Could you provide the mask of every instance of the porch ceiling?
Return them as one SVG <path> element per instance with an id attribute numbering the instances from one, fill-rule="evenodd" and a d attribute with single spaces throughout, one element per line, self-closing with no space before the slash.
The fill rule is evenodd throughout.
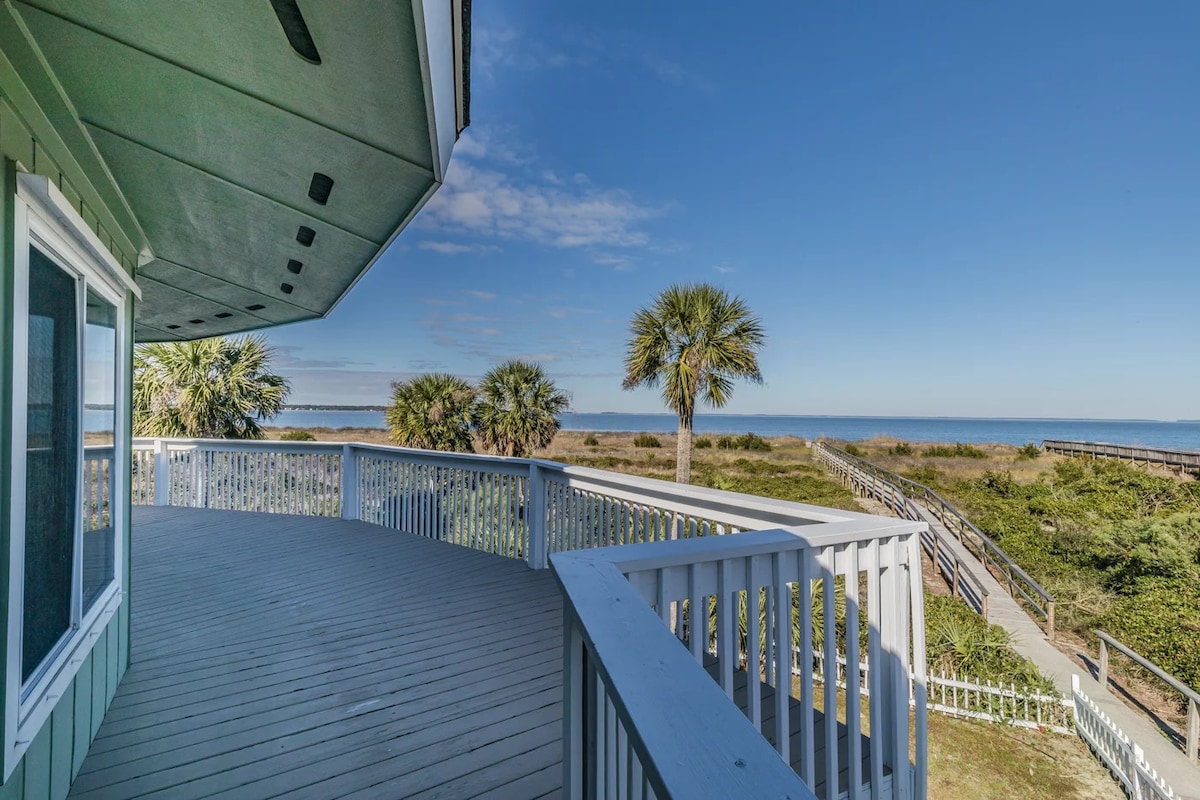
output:
<path id="1" fill-rule="evenodd" d="M 137 312 L 137 338 L 142 341 L 200 337 L 319 317 L 328 312 L 406 223 L 440 182 L 448 152 L 439 153 L 438 140 L 451 143 L 461 124 L 440 112 L 429 64 L 439 54 L 426 50 L 426 35 L 436 27 L 425 12 L 437 3 L 367 0 L 334 3 L 298 2 L 321 63 L 305 61 L 291 45 L 270 0 L 208 0 L 198 4 L 169 0 L 117 0 L 82 3 L 65 0 L 24 0 L 13 4 L 15 14 L 140 226 L 144 249 L 137 276 L 145 297 Z M 309 197 L 315 172 L 334 179 L 326 205 Z M 302 226 L 314 232 L 310 246 L 297 240 Z M 448 46 L 461 53 L 461 25 Z M 456 80 L 454 90 L 461 104 L 464 86 Z"/>

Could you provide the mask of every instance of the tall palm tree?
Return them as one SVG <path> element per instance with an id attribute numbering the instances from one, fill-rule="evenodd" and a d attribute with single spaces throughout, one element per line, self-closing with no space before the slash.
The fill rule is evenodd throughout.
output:
<path id="1" fill-rule="evenodd" d="M 476 396 L 475 389 L 467 382 L 456 376 L 443 373 L 426 373 L 402 382 L 393 383 L 392 403 L 386 412 L 385 419 L 391 430 L 391 439 L 399 446 L 456 452 L 473 452 L 471 433 L 472 413 Z"/>
<path id="2" fill-rule="evenodd" d="M 479 385 L 479 402 L 475 410 L 474 424 L 485 446 L 502 455 L 516 457 L 528 455 L 532 450 L 549 445 L 559 428 L 558 415 L 569 407 L 569 397 L 548 378 L 540 365 L 519 360 L 510 360 L 488 371 Z"/>
<path id="3" fill-rule="evenodd" d="M 744 378 L 757 383 L 763 382 L 756 357 L 766 338 L 761 323 L 740 297 L 732 297 L 723 289 L 701 283 L 672 285 L 658 295 L 652 305 L 636 312 L 631 324 L 631 337 L 626 351 L 623 388 L 629 390 L 640 386 L 661 387 L 664 403 L 679 416 L 676 482 L 689 483 L 691 470 L 691 439 L 697 399 L 715 408 L 725 407 L 732 393 L 734 379 Z"/>
<path id="4" fill-rule="evenodd" d="M 272 352 L 261 335 L 235 338 L 216 337 L 197 341 L 143 344 L 135 349 L 133 370 L 134 388 L 134 434 L 142 436 L 242 439 L 265 439 L 261 424 L 279 413 L 290 391 L 290 383 L 284 378 L 269 372 Z"/>

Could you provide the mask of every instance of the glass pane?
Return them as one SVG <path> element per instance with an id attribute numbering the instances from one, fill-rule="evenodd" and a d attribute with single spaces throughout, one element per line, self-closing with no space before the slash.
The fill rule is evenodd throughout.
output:
<path id="1" fill-rule="evenodd" d="M 79 383 L 77 281 L 31 247 L 29 270 L 28 378 L 25 555 L 22 680 L 29 679 L 70 628 L 77 500 L 79 426 Z"/>
<path id="2" fill-rule="evenodd" d="M 82 519 L 83 525 L 83 581 L 82 588 L 83 610 L 85 614 L 114 578 L 113 478 L 116 384 L 116 307 L 89 290 L 87 296 L 84 344 L 84 455 Z"/>

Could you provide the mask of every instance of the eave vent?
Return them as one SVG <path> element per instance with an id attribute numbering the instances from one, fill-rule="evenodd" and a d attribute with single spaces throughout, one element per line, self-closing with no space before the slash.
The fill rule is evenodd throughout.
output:
<path id="1" fill-rule="evenodd" d="M 234 315 L 229 312 L 222 312 L 214 314 L 215 318 L 222 319 L 230 318 Z"/>
<path id="2" fill-rule="evenodd" d="M 286 283 L 281 283 L 280 290 L 285 294 L 291 294 L 294 290 L 294 286 L 290 284 Z"/>
<path id="3" fill-rule="evenodd" d="M 315 238 L 315 231 L 307 226 L 300 226 L 297 234 L 296 239 L 303 246 L 308 247 L 312 245 Z"/>
<path id="4" fill-rule="evenodd" d="M 204 324 L 205 320 L 201 319 L 193 319 L 188 321 L 190 322 L 188 323 L 195 325 Z"/>
<path id="5" fill-rule="evenodd" d="M 265 309 L 265 305 L 259 304 L 254 304 L 246 307 L 246 310 L 251 311 L 259 311 Z"/>
<path id="6" fill-rule="evenodd" d="M 288 261 L 287 267 L 288 271 L 293 274 L 300 274 L 303 267 L 303 263 L 297 260 L 293 259 Z"/>
<path id="7" fill-rule="evenodd" d="M 181 326 L 177 324 L 170 324 L 165 327 L 169 330 L 175 330 L 180 328 Z"/>
<path id="8" fill-rule="evenodd" d="M 332 178 L 316 171 L 313 175 L 308 192 L 310 198 L 321 205 L 326 205 L 328 201 L 334 182 Z"/>
<path id="9" fill-rule="evenodd" d="M 291 47 L 302 58 L 310 63 L 317 65 L 321 64 L 321 58 L 315 44 L 305 20 L 295 0 L 271 0 L 271 4 Z"/>

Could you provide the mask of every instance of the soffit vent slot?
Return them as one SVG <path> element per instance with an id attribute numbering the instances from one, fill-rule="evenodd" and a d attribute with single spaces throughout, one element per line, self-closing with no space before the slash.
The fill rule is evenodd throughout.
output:
<path id="1" fill-rule="evenodd" d="M 181 326 L 177 324 L 173 324 L 165 326 L 169 330 L 175 330 L 180 328 Z"/>
<path id="2" fill-rule="evenodd" d="M 300 274 L 303 267 L 303 263 L 297 260 L 293 259 L 288 261 L 287 267 L 288 271 L 293 274 Z"/>
<path id="3" fill-rule="evenodd" d="M 203 324 L 206 321 L 202 319 L 193 319 L 188 321 L 190 322 L 188 323 L 195 325 Z"/>
<path id="4" fill-rule="evenodd" d="M 315 231 L 307 226 L 300 226 L 295 239 L 306 248 L 312 245 L 315 238 Z"/>
<path id="5" fill-rule="evenodd" d="M 246 310 L 251 311 L 259 311 L 265 309 L 265 306 L 261 304 L 254 304 L 246 307 Z"/>
<path id="6" fill-rule="evenodd" d="M 310 198 L 321 205 L 326 205 L 328 201 L 334 182 L 332 178 L 319 172 L 314 172 L 308 192 Z"/>
<path id="7" fill-rule="evenodd" d="M 288 283 L 281 283 L 280 290 L 285 294 L 291 294 L 294 290 L 294 286 Z"/>
<path id="8" fill-rule="evenodd" d="M 321 64 L 321 58 L 296 0 L 271 0 L 271 4 L 291 47 L 302 58 L 310 63 L 317 65 Z"/>
<path id="9" fill-rule="evenodd" d="M 222 312 L 214 314 L 215 318 L 222 319 L 230 318 L 234 315 L 229 312 Z"/>

